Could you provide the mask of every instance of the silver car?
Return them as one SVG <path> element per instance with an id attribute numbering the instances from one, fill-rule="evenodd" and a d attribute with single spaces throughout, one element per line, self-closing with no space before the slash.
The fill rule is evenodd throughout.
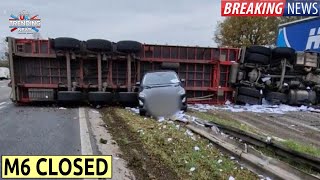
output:
<path id="1" fill-rule="evenodd" d="M 138 82 L 137 85 L 139 85 L 139 93 L 138 97 L 139 103 L 139 112 L 143 117 L 147 113 L 154 117 L 167 117 L 172 115 L 181 110 L 187 111 L 187 101 L 186 92 L 182 85 L 183 80 L 180 80 L 176 72 L 172 71 L 155 71 L 146 73 L 142 79 L 142 83 Z"/>

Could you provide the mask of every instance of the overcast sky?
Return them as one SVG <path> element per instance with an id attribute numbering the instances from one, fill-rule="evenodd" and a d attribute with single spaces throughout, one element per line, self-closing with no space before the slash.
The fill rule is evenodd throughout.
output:
<path id="1" fill-rule="evenodd" d="M 222 19 L 220 15 L 220 0 L 116 0 L 46 0 L 29 0 L 27 1 L 13 0 L 8 1 L 2 0 L 0 7 L 0 22 L 1 20 L 0 37 L 2 38 L 6 36 L 21 37 L 17 32 L 10 32 L 9 25 L 9 18 L 11 14 L 18 15 L 20 11 L 24 10 L 28 11 L 31 15 L 38 14 L 42 20 L 40 32 L 43 38 L 52 37 L 50 38 L 66 36 L 73 37 L 82 40 L 86 40 L 92 38 L 98 38 L 107 39 L 116 42 L 122 40 L 135 40 L 146 43 L 162 44 L 183 45 L 216 46 L 215 42 L 212 40 L 217 22 Z"/>

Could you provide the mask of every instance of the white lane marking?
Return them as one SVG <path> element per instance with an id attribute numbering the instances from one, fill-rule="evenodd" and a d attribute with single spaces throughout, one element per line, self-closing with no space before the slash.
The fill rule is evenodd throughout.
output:
<path id="1" fill-rule="evenodd" d="M 0 106 L 6 104 L 8 102 L 2 102 L 1 101 Z"/>
<path id="2" fill-rule="evenodd" d="M 90 140 L 89 132 L 86 119 L 85 113 L 85 109 L 83 108 L 79 108 L 79 117 L 80 131 L 81 145 L 81 149 L 82 155 L 93 155 L 93 152 Z"/>

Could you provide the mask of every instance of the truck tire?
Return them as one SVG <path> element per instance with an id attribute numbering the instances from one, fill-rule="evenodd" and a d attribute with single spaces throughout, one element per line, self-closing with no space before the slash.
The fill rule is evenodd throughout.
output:
<path id="1" fill-rule="evenodd" d="M 144 109 L 140 109 L 139 107 L 139 115 L 142 116 L 146 116 L 146 111 Z"/>
<path id="2" fill-rule="evenodd" d="M 53 40 L 53 45 L 54 49 L 59 50 L 80 50 L 80 45 L 81 47 L 80 43 L 81 44 L 79 40 L 73 38 L 65 37 L 59 37 L 61 38 L 57 38 Z"/>
<path id="3" fill-rule="evenodd" d="M 270 57 L 262 54 L 254 53 L 246 53 L 246 55 L 245 62 L 248 63 L 253 63 L 267 65 L 270 63 Z"/>
<path id="4" fill-rule="evenodd" d="M 119 92 L 119 102 L 124 105 L 129 106 L 134 106 L 132 105 L 136 106 L 138 103 L 138 93 L 132 92 Z"/>
<path id="5" fill-rule="evenodd" d="M 136 41 L 120 41 L 116 44 L 117 50 L 117 51 L 125 53 L 139 53 L 142 49 L 142 44 Z"/>
<path id="6" fill-rule="evenodd" d="M 273 104 L 276 104 L 287 103 L 288 99 L 288 98 L 287 94 L 278 92 L 267 92 L 265 95 L 265 99 Z"/>
<path id="7" fill-rule="evenodd" d="M 91 39 L 86 41 L 86 48 L 91 51 L 100 52 L 109 52 L 113 50 L 112 42 L 108 41 L 109 40 L 99 39 Z"/>
<path id="8" fill-rule="evenodd" d="M 247 50 L 248 52 L 253 53 L 261 54 L 266 56 L 270 57 L 272 53 L 272 50 L 269 48 L 262 46 L 254 45 L 247 48 Z"/>
<path id="9" fill-rule="evenodd" d="M 262 104 L 262 102 L 261 98 L 257 98 L 249 96 L 243 95 L 237 95 L 236 99 L 236 103 L 241 103 L 253 105 Z"/>
<path id="10" fill-rule="evenodd" d="M 238 90 L 238 94 L 249 96 L 259 98 L 263 97 L 261 96 L 263 95 L 259 92 L 261 91 L 254 88 L 246 87 L 239 87 Z"/>
<path id="11" fill-rule="evenodd" d="M 82 92 L 78 91 L 59 91 L 57 94 L 57 98 L 59 102 L 79 102 L 83 100 L 83 96 Z"/>
<path id="12" fill-rule="evenodd" d="M 290 63 L 294 62 L 295 56 L 295 50 L 293 48 L 285 47 L 277 47 L 272 50 L 272 60 L 271 60 L 272 62 L 276 61 L 280 61 L 278 60 L 281 59 L 286 58 Z"/>
<path id="13" fill-rule="evenodd" d="M 88 98 L 89 102 L 93 103 L 94 104 L 110 104 L 113 100 L 113 96 L 111 92 L 89 92 L 88 94 Z"/>

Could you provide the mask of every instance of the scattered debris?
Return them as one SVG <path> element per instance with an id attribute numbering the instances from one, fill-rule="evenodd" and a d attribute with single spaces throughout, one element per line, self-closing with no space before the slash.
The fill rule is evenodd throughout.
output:
<path id="1" fill-rule="evenodd" d="M 215 134 L 219 134 L 220 131 L 218 127 L 214 126 L 212 126 L 211 129 Z"/>
<path id="2" fill-rule="evenodd" d="M 314 111 L 315 109 L 311 107 L 308 107 L 303 105 L 299 107 L 291 106 L 282 104 L 280 105 L 271 105 L 264 101 L 265 102 L 261 105 L 246 105 L 242 106 L 242 105 L 227 104 L 223 106 L 217 106 L 205 104 L 201 104 L 189 105 L 188 107 L 191 109 L 201 112 L 206 112 L 209 110 L 225 110 L 233 112 L 249 112 L 262 113 L 266 113 L 283 114 L 287 112 L 302 111 Z"/>
<path id="3" fill-rule="evenodd" d="M 167 141 L 170 142 L 172 141 L 172 138 L 168 138 Z"/>
<path id="4" fill-rule="evenodd" d="M 236 158 L 232 156 L 231 155 L 230 159 L 233 160 Z"/>
<path id="5" fill-rule="evenodd" d="M 272 138 L 268 136 L 266 140 L 266 142 L 271 142 Z"/>
<path id="6" fill-rule="evenodd" d="M 190 169 L 190 173 L 191 172 L 195 171 L 196 168 L 195 167 L 191 167 Z"/>
<path id="7" fill-rule="evenodd" d="M 107 140 L 106 140 L 102 138 L 100 138 L 100 143 L 103 144 L 107 144 Z"/>
<path id="8" fill-rule="evenodd" d="M 194 135 L 193 132 L 191 132 L 188 128 L 185 133 L 185 134 L 189 136 L 193 136 Z"/>
<path id="9" fill-rule="evenodd" d="M 158 122 L 162 122 L 166 120 L 165 119 L 164 117 L 158 117 Z"/>
<path id="10" fill-rule="evenodd" d="M 232 176 L 230 176 L 228 180 L 234 180 L 236 179 Z"/>
<path id="11" fill-rule="evenodd" d="M 222 163 L 222 160 L 220 159 L 216 162 L 218 162 L 218 164 Z"/>
<path id="12" fill-rule="evenodd" d="M 99 112 L 95 110 L 91 110 L 91 112 L 98 114 Z"/>
<path id="13" fill-rule="evenodd" d="M 199 151 L 201 149 L 197 146 L 195 146 L 194 149 L 195 151 Z"/>
<path id="14" fill-rule="evenodd" d="M 66 110 L 68 108 L 60 107 L 59 110 Z"/>

